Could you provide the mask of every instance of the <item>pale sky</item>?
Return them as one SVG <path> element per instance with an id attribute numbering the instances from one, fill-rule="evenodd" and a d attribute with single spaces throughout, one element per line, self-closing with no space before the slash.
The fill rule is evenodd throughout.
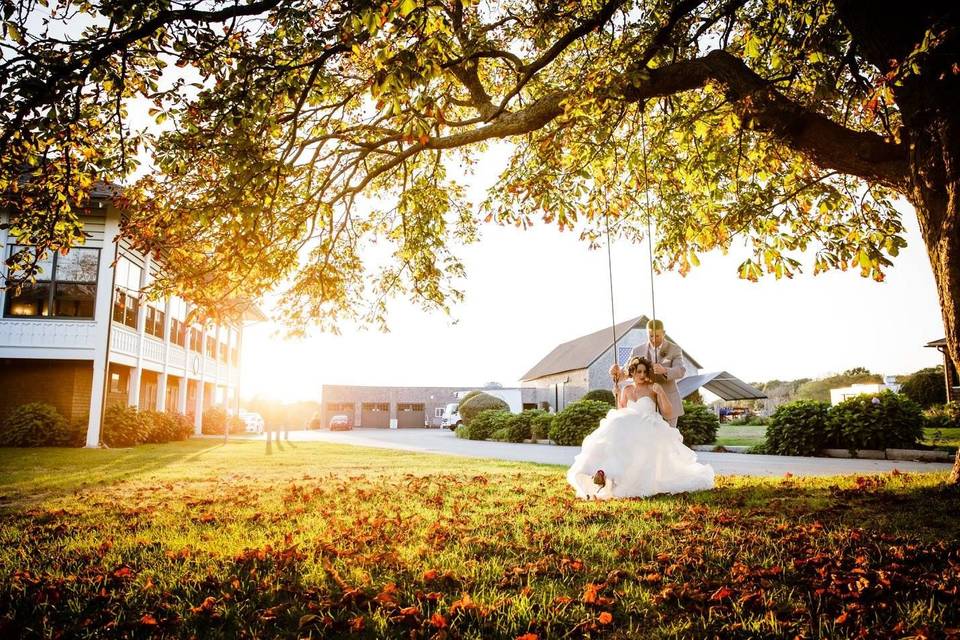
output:
<path id="1" fill-rule="evenodd" d="M 606 250 L 590 250 L 574 234 L 541 225 L 526 231 L 482 224 L 480 241 L 459 250 L 466 266 L 465 300 L 454 307 L 451 316 L 423 312 L 404 300 L 393 301 L 388 318 L 390 334 L 344 326 L 340 336 L 317 334 L 301 340 L 287 340 L 275 334 L 279 326 L 267 323 L 250 328 L 245 334 L 242 394 L 247 398 L 260 392 L 283 400 L 319 400 L 321 384 L 356 384 L 402 386 L 478 386 L 493 380 L 508 387 L 559 343 L 611 326 Z M 668 333 L 709 371 L 723 369 L 747 381 L 817 377 L 861 365 L 881 374 L 907 373 L 940 363 L 939 353 L 922 345 L 944 334 L 932 273 L 911 206 L 902 205 L 908 243 L 881 284 L 859 276 L 859 270 L 811 276 L 812 268 L 804 261 L 805 272 L 791 280 L 764 279 L 757 283 L 738 280 L 736 268 L 745 254 L 709 254 L 684 278 L 672 272 L 656 276 L 657 315 L 664 320 Z M 612 247 L 617 321 L 651 312 L 646 245 L 633 245 L 621 240 Z M 503 145 L 488 152 L 482 170 L 470 180 L 472 200 L 481 201 L 484 187 L 492 182 L 507 151 Z"/>

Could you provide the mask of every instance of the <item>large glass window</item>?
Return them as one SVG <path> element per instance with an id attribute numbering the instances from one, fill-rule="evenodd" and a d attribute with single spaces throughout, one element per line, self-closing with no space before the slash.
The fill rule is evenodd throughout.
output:
<path id="1" fill-rule="evenodd" d="M 137 330 L 137 322 L 140 305 L 139 293 L 142 268 L 123 256 L 119 256 L 115 273 L 115 289 L 113 320 Z"/>
<path id="2" fill-rule="evenodd" d="M 184 347 L 185 345 L 186 327 L 185 322 L 187 310 L 186 302 L 177 297 L 171 297 L 169 306 L 170 316 L 170 335 L 169 339 L 171 343 Z"/>
<path id="3" fill-rule="evenodd" d="M 201 353 L 203 349 L 201 327 L 192 324 L 190 332 L 190 350 L 197 353 Z"/>
<path id="4" fill-rule="evenodd" d="M 19 290 L 13 289 L 8 291 L 5 299 L 4 312 L 5 317 L 63 317 L 93 319 L 94 313 L 100 250 L 89 248 L 73 248 L 66 255 L 55 252 L 48 252 L 37 261 L 40 268 L 36 283 L 25 283 Z M 13 245 L 7 254 L 12 255 L 20 251 L 33 251 L 31 247 Z"/>
<path id="5" fill-rule="evenodd" d="M 145 332 L 158 338 L 163 339 L 164 335 L 164 328 L 165 312 L 152 303 L 147 305 L 145 317 Z"/>
<path id="6" fill-rule="evenodd" d="M 206 338 L 206 354 L 208 357 L 216 359 L 217 353 L 217 342 L 215 336 L 210 334 L 208 328 L 208 334 Z"/>

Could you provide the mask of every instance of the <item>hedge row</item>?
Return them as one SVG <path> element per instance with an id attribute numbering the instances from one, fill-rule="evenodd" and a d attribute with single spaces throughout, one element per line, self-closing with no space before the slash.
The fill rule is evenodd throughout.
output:
<path id="1" fill-rule="evenodd" d="M 553 415 L 538 409 L 526 410 L 518 414 L 512 414 L 508 411 L 499 409 L 487 409 L 473 416 L 469 423 L 461 425 L 455 432 L 458 437 L 475 440 L 485 440 L 489 439 L 510 442 L 522 442 L 532 439 L 546 439 L 549 435 L 550 428 L 554 419 Z"/>
<path id="2" fill-rule="evenodd" d="M 870 449 L 913 448 L 921 441 L 926 422 L 919 405 L 903 395 L 885 391 L 876 395 L 862 395 L 848 399 L 832 407 L 826 403 L 804 400 L 781 405 L 772 416 L 766 432 L 765 452 L 781 455 L 811 456 L 822 449 L 835 448 L 853 451 Z"/>
<path id="3" fill-rule="evenodd" d="M 0 446 L 21 447 L 79 447 L 84 445 L 88 421 L 86 417 L 72 422 L 68 421 L 51 405 L 44 403 L 28 403 L 15 408 L 0 421 Z M 105 410 L 101 440 L 109 447 L 128 447 L 144 443 L 163 443 L 187 439 L 193 432 L 192 420 L 180 414 L 140 410 L 122 405 L 111 405 Z M 212 409 L 205 412 L 204 418 L 206 423 L 207 414 L 221 409 Z"/>

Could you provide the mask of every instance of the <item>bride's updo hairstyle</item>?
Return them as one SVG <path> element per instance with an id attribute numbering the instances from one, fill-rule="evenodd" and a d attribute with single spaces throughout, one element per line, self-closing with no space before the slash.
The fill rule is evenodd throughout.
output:
<path id="1" fill-rule="evenodd" d="M 661 383 L 666 382 L 666 377 L 660 374 L 652 373 L 652 367 L 650 361 L 646 358 L 635 356 L 628 361 L 627 372 L 629 377 L 633 378 L 635 374 L 642 370 L 646 377 L 650 382 Z"/>

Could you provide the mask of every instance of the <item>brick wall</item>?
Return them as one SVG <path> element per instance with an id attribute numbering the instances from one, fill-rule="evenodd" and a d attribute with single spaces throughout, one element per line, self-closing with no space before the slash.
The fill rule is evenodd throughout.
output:
<path id="1" fill-rule="evenodd" d="M 67 420 L 76 420 L 88 415 L 91 396 L 92 378 L 92 361 L 12 359 L 0 359 L 0 416 L 18 405 L 34 402 L 42 402 L 53 405 Z"/>

